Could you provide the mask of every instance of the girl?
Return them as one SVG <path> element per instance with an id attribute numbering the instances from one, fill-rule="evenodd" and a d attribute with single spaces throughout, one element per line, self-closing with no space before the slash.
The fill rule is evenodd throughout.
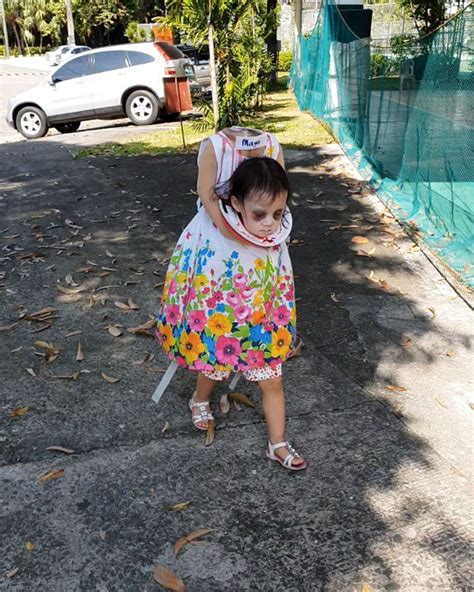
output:
<path id="1" fill-rule="evenodd" d="M 267 423 L 269 438 L 266 456 L 290 470 L 301 470 L 307 467 L 305 461 L 285 440 L 285 407 L 282 383 L 282 363 L 288 356 L 295 331 L 295 312 L 293 278 L 286 240 L 291 230 L 291 215 L 286 205 L 289 194 L 289 181 L 282 166 L 271 158 L 258 157 L 243 160 L 233 175 L 225 192 L 221 185 L 216 188 L 222 198 L 214 198 L 212 204 L 219 213 L 219 228 L 204 206 L 183 232 L 173 253 L 166 278 L 158 321 L 157 335 L 167 356 L 182 366 L 198 372 L 196 390 L 189 402 L 193 423 L 199 429 L 206 430 L 211 419 L 209 400 L 216 382 L 227 379 L 232 371 L 242 372 L 248 380 L 257 381 L 262 393 L 262 405 Z"/>

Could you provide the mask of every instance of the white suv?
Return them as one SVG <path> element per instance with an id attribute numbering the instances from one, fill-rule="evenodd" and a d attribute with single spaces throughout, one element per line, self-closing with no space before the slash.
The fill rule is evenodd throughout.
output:
<path id="1" fill-rule="evenodd" d="M 188 78 L 194 77 L 194 69 L 189 59 L 176 47 L 164 42 L 151 42 L 115 46 L 88 51 L 60 66 L 37 86 L 9 100 L 6 119 L 8 123 L 28 139 L 43 137 L 51 126 L 64 133 L 76 131 L 83 120 L 100 119 L 111 119 L 126 116 L 136 125 L 149 125 L 160 119 L 176 117 L 178 108 L 170 113 L 165 94 L 165 79 L 178 78 L 180 93 L 183 89 L 183 79 L 185 79 L 185 92 L 189 94 Z"/>

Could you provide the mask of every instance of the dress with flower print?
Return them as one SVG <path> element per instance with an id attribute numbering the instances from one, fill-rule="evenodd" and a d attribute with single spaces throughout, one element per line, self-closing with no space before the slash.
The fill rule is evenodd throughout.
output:
<path id="1" fill-rule="evenodd" d="M 252 245 L 244 246 L 222 235 L 202 207 L 182 234 L 172 255 L 166 277 L 157 325 L 157 336 L 166 355 L 180 365 L 196 371 L 228 370 L 242 372 L 249 369 L 278 365 L 287 358 L 294 338 L 296 317 L 293 278 L 291 264 L 286 243 L 267 248 Z"/>

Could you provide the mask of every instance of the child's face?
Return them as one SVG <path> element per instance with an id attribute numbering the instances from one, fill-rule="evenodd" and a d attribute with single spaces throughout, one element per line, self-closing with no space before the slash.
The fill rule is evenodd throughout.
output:
<path id="1" fill-rule="evenodd" d="M 256 196 L 248 196 L 242 205 L 235 196 L 230 197 L 233 209 L 240 213 L 243 222 L 247 230 L 252 234 L 258 237 L 264 237 L 269 235 L 276 231 L 280 226 L 287 200 L 287 193 L 282 193 L 273 200 L 260 195 Z"/>

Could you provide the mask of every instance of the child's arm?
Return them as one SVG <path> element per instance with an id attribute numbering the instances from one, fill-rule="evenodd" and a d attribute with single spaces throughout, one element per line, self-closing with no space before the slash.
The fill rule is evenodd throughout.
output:
<path id="1" fill-rule="evenodd" d="M 214 189 L 217 175 L 217 163 L 214 150 L 211 142 L 207 142 L 200 157 L 198 172 L 197 191 L 204 208 L 219 230 L 225 237 L 245 244 L 245 241 L 238 241 L 237 237 L 229 230 L 221 213 L 219 208 L 218 199 L 215 195 Z"/>

